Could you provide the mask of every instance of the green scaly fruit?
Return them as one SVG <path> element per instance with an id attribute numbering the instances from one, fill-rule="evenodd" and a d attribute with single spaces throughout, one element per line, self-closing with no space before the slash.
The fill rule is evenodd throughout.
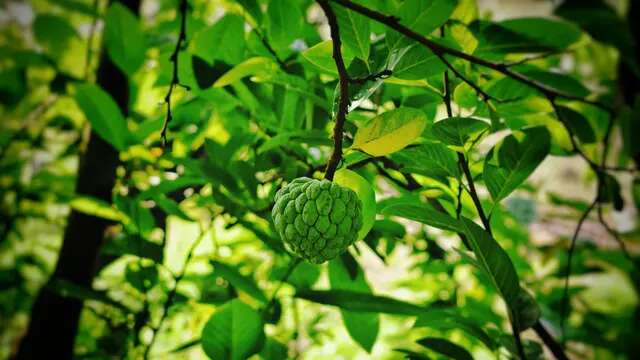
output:
<path id="1" fill-rule="evenodd" d="M 288 250 L 298 256 L 312 263 L 319 264 L 331 259 L 342 253 L 357 240 L 358 232 L 363 225 L 362 202 L 354 191 L 327 180 L 317 180 L 305 177 L 301 177 L 293 180 L 278 191 L 275 196 L 275 204 L 272 210 L 272 216 L 276 229 Z"/>

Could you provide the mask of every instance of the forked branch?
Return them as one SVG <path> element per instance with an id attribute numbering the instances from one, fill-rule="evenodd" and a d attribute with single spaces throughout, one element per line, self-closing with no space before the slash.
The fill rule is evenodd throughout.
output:
<path id="1" fill-rule="evenodd" d="M 335 117 L 335 123 L 333 131 L 333 135 L 334 145 L 333 152 L 327 164 L 325 175 L 325 179 L 332 180 L 336 170 L 342 158 L 343 129 L 349 104 L 349 78 L 341 51 L 341 41 L 339 28 L 337 18 L 333 10 L 327 0 L 318 0 L 318 3 L 324 12 L 328 20 L 332 40 L 333 52 L 333 56 L 337 69 L 339 77 L 339 91 L 338 108 Z"/>

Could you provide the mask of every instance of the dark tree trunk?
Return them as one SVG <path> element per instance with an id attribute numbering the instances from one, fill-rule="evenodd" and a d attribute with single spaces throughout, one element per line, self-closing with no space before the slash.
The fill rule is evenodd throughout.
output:
<path id="1" fill-rule="evenodd" d="M 22 340 L 16 358 L 21 359 L 69 359 L 73 357 L 74 343 L 83 302 L 79 300 L 60 296 L 45 285 L 38 295 L 32 309 L 30 325 L 26 334 Z M 73 211 L 68 219 L 58 260 L 52 278 L 62 279 L 84 287 L 91 287 L 97 261 L 105 230 L 111 223 L 104 219 Z M 116 168 L 119 163 L 119 153 L 92 130 L 85 153 L 81 157 L 76 184 L 76 194 L 90 196 L 111 203 L 112 192 L 116 177 Z M 128 113 L 129 92 L 127 78 L 109 58 L 103 49 L 100 64 L 97 73 L 97 83 L 112 96 L 124 114 Z M 140 0 L 124 0 L 120 1 L 137 15 Z"/>

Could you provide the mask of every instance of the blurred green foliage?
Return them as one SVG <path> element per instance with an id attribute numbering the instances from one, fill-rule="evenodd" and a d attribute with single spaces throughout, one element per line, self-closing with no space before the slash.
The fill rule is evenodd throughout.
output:
<path id="1" fill-rule="evenodd" d="M 116 0 L 35 0 L 3 2 L 0 40 L 0 358 L 12 357 L 28 327 L 31 307 L 38 292 L 43 288 L 84 303 L 73 349 L 77 358 L 112 358 L 319 359 L 474 358 L 519 357 L 512 330 L 518 329 L 528 360 L 552 356 L 535 326 L 541 323 L 571 358 L 631 358 L 637 353 L 640 277 L 636 269 L 640 247 L 638 214 L 640 149 L 637 144 L 640 111 L 634 90 L 623 87 L 619 67 L 629 68 L 626 76 L 639 78 L 634 34 L 626 18 L 631 1 L 613 7 L 602 1 L 563 1 L 552 17 L 528 17 L 498 21 L 481 11 L 474 0 L 382 0 L 357 2 L 388 15 L 435 43 L 514 71 L 553 93 L 546 93 L 505 73 L 450 54 L 444 56 L 359 13 L 333 1 L 350 81 L 344 157 L 339 165 L 356 171 L 375 191 L 377 213 L 370 232 L 342 255 L 321 266 L 297 261 L 284 248 L 270 218 L 274 195 L 281 186 L 302 175 L 320 179 L 334 146 L 331 136 L 339 93 L 338 76 L 327 21 L 319 5 L 310 0 L 144 0 L 138 15 Z M 99 266 L 91 288 L 52 276 L 70 211 L 110 220 L 98 254 L 88 254 Z M 119 158 L 111 202 L 76 193 L 77 171 L 85 157 L 90 133 L 118 151 Z M 126 76 L 127 113 L 95 75 L 106 57 Z M 565 295 L 565 280 L 569 267 L 572 275 Z M 167 123 L 167 147 L 160 135 Z"/>

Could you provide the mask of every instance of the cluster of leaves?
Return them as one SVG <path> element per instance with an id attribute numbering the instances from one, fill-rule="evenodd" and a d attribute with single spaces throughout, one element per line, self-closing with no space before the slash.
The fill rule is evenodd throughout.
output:
<path id="1" fill-rule="evenodd" d="M 0 88 L 3 122 L 0 137 L 1 236 L 0 323 L 15 342 L 26 324 L 16 314 L 28 312 L 33 296 L 51 273 L 69 209 L 113 221 L 98 259 L 100 270 L 91 289 L 55 278 L 46 285 L 61 294 L 86 301 L 75 351 L 84 356 L 140 356 L 203 352 L 213 359 L 243 359 L 256 354 L 265 359 L 280 359 L 305 353 L 327 357 L 315 345 L 332 344 L 332 351 L 355 356 L 429 358 L 437 356 L 468 360 L 478 353 L 541 359 L 545 346 L 557 356 L 564 352 L 554 338 L 568 342 L 567 353 L 595 357 L 633 354 L 632 338 L 637 334 L 638 281 L 630 248 L 637 244 L 638 224 L 620 234 L 605 222 L 608 212 L 639 207 L 639 181 L 617 176 L 621 168 L 627 176 L 640 149 L 633 136 L 638 133 L 638 104 L 621 105 L 616 69 L 619 62 L 638 74 L 631 32 L 616 11 L 600 1 L 568 1 L 556 9 L 557 18 L 518 18 L 496 22 L 479 16 L 475 0 L 439 0 L 315 1 L 308 0 L 162 1 L 139 17 L 120 2 L 32 1 L 35 19 L 11 24 L 1 32 Z M 331 137 L 335 119 L 343 116 L 344 153 L 334 180 L 352 188 L 363 198 L 366 225 L 356 246 L 324 266 L 300 262 L 286 253 L 269 216 L 275 192 L 285 183 L 301 176 L 320 178 L 336 147 Z M 75 172 L 83 153 L 83 132 L 87 127 L 121 154 L 112 203 L 74 193 Z M 540 183 L 525 182 L 542 163 L 570 157 L 589 175 L 573 181 L 596 184 L 596 192 L 584 198 L 540 190 Z M 127 76 L 128 114 L 94 78 L 102 52 Z M 551 243 L 541 247 L 532 229 L 559 214 L 568 219 Z M 594 224 L 614 246 L 595 241 L 576 243 L 581 226 L 594 211 Z M 397 282 L 376 278 L 371 268 L 396 268 L 404 274 Z M 564 282 L 568 272 L 601 276 L 601 282 L 593 285 L 585 275 L 579 285 Z M 595 287 L 614 278 L 613 303 Z M 337 307 L 349 339 L 342 339 L 331 307 Z M 336 58 L 336 41 L 344 67 Z M 398 327 L 394 336 L 384 329 Z"/>

